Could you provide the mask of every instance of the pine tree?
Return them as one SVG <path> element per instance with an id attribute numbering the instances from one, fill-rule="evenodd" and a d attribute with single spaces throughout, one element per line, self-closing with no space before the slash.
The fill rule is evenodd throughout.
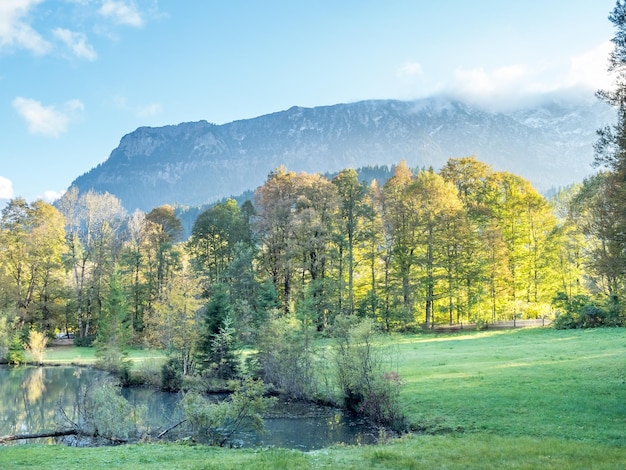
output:
<path id="1" fill-rule="evenodd" d="M 238 368 L 237 359 L 234 353 L 234 331 L 232 327 L 232 302 L 226 285 L 222 283 L 217 283 L 212 286 L 211 298 L 204 311 L 204 321 L 200 327 L 198 346 L 198 367 L 204 372 L 221 379 L 231 379 L 236 376 Z"/>
<path id="2" fill-rule="evenodd" d="M 614 253 L 619 253 L 618 266 L 611 265 L 609 269 L 622 273 L 626 272 L 626 238 L 624 234 L 626 230 L 626 171 L 626 1 L 618 0 L 614 9 L 609 16 L 609 20 L 613 23 L 616 31 L 612 40 L 614 48 L 609 58 L 609 65 L 608 70 L 615 75 L 615 87 L 611 90 L 602 90 L 597 93 L 598 97 L 615 108 L 616 112 L 616 122 L 612 127 L 608 126 L 598 131 L 599 138 L 595 146 L 596 155 L 595 162 L 598 166 L 605 166 L 609 171 L 608 178 L 603 189 L 605 206 L 613 208 L 610 216 L 616 227 L 610 241 L 613 246 Z M 623 282 L 616 282 L 609 289 L 608 293 L 614 300 L 618 299 L 623 288 Z"/>

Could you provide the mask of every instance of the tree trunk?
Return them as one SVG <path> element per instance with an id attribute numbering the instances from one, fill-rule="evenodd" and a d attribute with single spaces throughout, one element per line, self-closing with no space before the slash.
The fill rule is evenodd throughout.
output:
<path id="1" fill-rule="evenodd" d="M 78 430 L 74 429 L 68 430 L 60 430 L 33 434 L 11 435 L 4 436 L 0 437 L 0 443 L 2 443 L 26 439 L 31 439 L 53 437 L 58 437 L 72 435 L 78 435 Z"/>

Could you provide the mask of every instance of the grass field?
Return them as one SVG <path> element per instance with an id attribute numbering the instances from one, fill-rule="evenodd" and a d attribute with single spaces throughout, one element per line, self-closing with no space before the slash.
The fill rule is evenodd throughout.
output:
<path id="1" fill-rule="evenodd" d="M 95 363 L 97 359 L 95 355 L 95 348 L 78 348 L 71 346 L 54 346 L 47 349 L 44 360 L 44 365 L 70 365 L 74 364 L 81 365 L 91 365 Z M 155 359 L 161 359 L 165 357 L 164 353 L 159 351 L 146 349 L 131 349 L 128 353 L 128 357 L 135 366 L 144 361 Z M 30 359 L 29 355 L 27 353 L 27 359 Z"/>
<path id="2" fill-rule="evenodd" d="M 188 469 L 215 468 L 416 468 L 615 469 L 626 468 L 626 329 L 575 330 L 527 329 L 486 332 L 475 332 L 444 336 L 419 335 L 390 337 L 386 342 L 397 358 L 400 374 L 405 381 L 401 401 L 409 421 L 417 433 L 381 445 L 366 447 L 336 447 L 308 453 L 278 449 L 262 450 L 230 450 L 191 446 L 141 444 L 109 448 L 75 449 L 58 446 L 15 446 L 0 448 L 0 468 L 108 468 L 179 468 Z M 137 359 L 153 357 L 153 353 L 135 352 Z M 88 357 L 84 349 L 78 355 Z"/>

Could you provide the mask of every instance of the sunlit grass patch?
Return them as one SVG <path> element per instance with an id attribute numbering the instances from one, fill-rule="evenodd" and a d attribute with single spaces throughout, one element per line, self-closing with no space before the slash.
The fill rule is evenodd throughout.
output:
<path id="1" fill-rule="evenodd" d="M 434 342 L 429 338 L 417 336 L 398 344 L 400 374 L 407 383 L 400 396 L 406 413 L 416 428 L 428 428 L 431 422 L 447 422 L 449 428 L 471 431 L 488 431 L 515 436 L 562 436 L 567 439 L 594 440 L 598 442 L 626 445 L 626 436 L 619 434 L 626 424 L 626 386 L 624 382 L 626 329 L 601 329 L 589 331 L 560 331 L 545 329 L 534 329 L 471 335 L 464 337 L 450 337 Z"/>

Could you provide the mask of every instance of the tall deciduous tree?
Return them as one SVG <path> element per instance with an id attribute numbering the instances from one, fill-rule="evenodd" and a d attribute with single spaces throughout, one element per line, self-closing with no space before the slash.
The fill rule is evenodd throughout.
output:
<path id="1" fill-rule="evenodd" d="M 62 277 L 61 257 L 63 249 L 63 218 L 53 206 L 42 201 L 29 204 L 22 198 L 11 199 L 3 210 L 0 222 L 0 259 L 6 273 L 11 280 L 12 287 L 8 288 L 14 309 L 20 320 L 21 326 L 25 322 L 39 324 L 38 328 L 45 331 L 51 327 L 51 317 L 58 308 L 61 293 Z"/>
<path id="2" fill-rule="evenodd" d="M 583 250 L 587 270 L 591 277 L 594 291 L 602 293 L 617 299 L 625 288 L 623 275 L 626 267 L 624 263 L 623 226 L 620 222 L 620 214 L 625 208 L 612 196 L 614 189 L 610 187 L 616 184 L 615 178 L 609 173 L 602 172 L 585 180 L 582 186 L 570 203 L 570 217 L 572 222 L 585 237 L 585 242 Z"/>
<path id="3" fill-rule="evenodd" d="M 147 260 L 146 251 L 146 225 L 145 214 L 137 209 L 129 218 L 127 225 L 127 238 L 120 259 L 121 270 L 124 284 L 127 290 L 127 298 L 131 315 L 131 321 L 133 329 L 136 333 L 142 332 L 144 327 L 144 315 L 149 305 L 149 291 L 146 281 L 145 265 Z"/>
<path id="4" fill-rule="evenodd" d="M 316 327 L 322 329 L 334 314 L 335 309 L 331 305 L 332 282 L 328 277 L 329 265 L 332 257 L 331 248 L 337 213 L 337 194 L 335 186 L 325 178 L 318 174 L 311 174 L 301 173 L 296 176 L 296 202 L 292 228 L 294 263 L 300 278 L 300 299 L 310 298 L 306 300 L 316 316 Z"/>
<path id="5" fill-rule="evenodd" d="M 251 245 L 251 233 L 249 221 L 251 216 L 250 212 L 253 208 L 247 205 L 245 215 L 234 200 L 230 199 L 224 202 L 216 204 L 202 213 L 195 222 L 187 246 L 192 258 L 192 262 L 197 272 L 204 281 L 206 294 L 210 294 L 211 285 L 217 282 L 224 282 L 228 267 L 234 258 L 237 244 L 241 243 L 247 246 Z"/>
<path id="6" fill-rule="evenodd" d="M 407 318 L 412 316 L 413 300 L 413 291 L 411 283 L 411 269 L 415 262 L 416 235 L 414 219 L 415 213 L 411 202 L 407 196 L 406 191 L 412 180 L 412 174 L 405 161 L 401 161 L 399 165 L 395 168 L 393 176 L 384 184 L 380 206 L 384 224 L 386 252 L 385 257 L 385 262 L 387 266 L 387 271 L 385 275 L 386 309 L 390 308 L 390 300 L 392 288 L 392 281 L 389 270 L 393 266 L 401 285 L 401 301 L 403 317 Z"/>
<path id="7" fill-rule="evenodd" d="M 291 264 L 291 232 L 296 201 L 295 180 L 295 173 L 287 172 L 285 168 L 281 167 L 270 173 L 265 183 L 255 191 L 255 206 L 257 210 L 257 216 L 255 228 L 260 244 L 260 261 L 261 267 L 271 278 L 284 313 L 288 313 L 290 308 L 293 272 Z"/>
<path id="8" fill-rule="evenodd" d="M 146 330 L 145 335 L 150 345 L 165 349 L 171 356 L 180 360 L 183 374 L 189 375 L 193 370 L 195 348 L 202 327 L 199 320 L 199 314 L 202 303 L 200 282 L 192 270 L 188 258 L 181 249 L 181 261 L 179 269 L 174 270 L 170 280 L 154 303 L 153 307 L 146 316 Z"/>
<path id="9" fill-rule="evenodd" d="M 463 205 L 457 196 L 457 192 L 454 186 L 447 182 L 439 175 L 431 171 L 420 171 L 413 182 L 408 187 L 406 193 L 414 216 L 412 229 L 415 234 L 416 258 L 420 267 L 418 277 L 418 285 L 421 289 L 425 313 L 424 322 L 427 326 L 433 321 L 434 305 L 436 299 L 442 297 L 443 293 L 437 292 L 437 285 L 447 276 L 449 305 L 460 269 L 453 264 L 455 255 L 459 250 L 460 238 L 463 234 L 462 226 L 464 215 Z"/>
<path id="10" fill-rule="evenodd" d="M 366 186 L 359 181 L 356 171 L 352 169 L 347 169 L 340 172 L 331 182 L 337 187 L 339 198 L 339 225 L 336 238 L 339 249 L 339 285 L 339 297 L 340 301 L 339 310 L 343 311 L 343 257 L 344 245 L 347 251 L 348 298 L 347 314 L 354 314 L 354 281 L 355 259 L 354 255 L 355 247 L 363 238 L 363 219 L 367 212 L 366 195 Z"/>
<path id="11" fill-rule="evenodd" d="M 66 255 L 67 263 L 72 275 L 78 331 L 81 338 L 89 336 L 91 332 L 92 320 L 102 303 L 101 292 L 102 283 L 112 272 L 121 247 L 120 235 L 126 213 L 119 200 L 109 193 L 99 194 L 92 191 L 79 195 L 78 190 L 74 187 L 68 190 L 60 200 L 58 204 L 60 212 L 65 216 L 65 227 L 67 248 Z"/>
<path id="12" fill-rule="evenodd" d="M 150 268 L 149 284 L 152 297 L 155 298 L 159 296 L 167 283 L 168 283 L 173 270 L 178 263 L 178 252 L 174 247 L 176 242 L 180 241 L 182 233 L 182 224 L 175 214 L 173 207 L 166 205 L 151 210 L 145 217 L 145 232 L 149 247 L 148 253 Z"/>
<path id="13" fill-rule="evenodd" d="M 495 267 L 496 260 L 501 258 L 497 254 L 497 238 L 498 232 L 494 226 L 489 227 L 493 217 L 492 208 L 488 204 L 491 177 L 494 173 L 489 165 L 479 161 L 474 157 L 450 158 L 440 172 L 441 176 L 457 188 L 459 198 L 463 204 L 467 215 L 464 219 L 464 225 L 453 230 L 465 230 L 465 235 L 461 237 L 462 243 L 454 260 L 450 256 L 448 264 L 457 264 L 460 270 L 460 276 L 458 288 L 458 299 L 456 303 L 457 313 L 456 322 L 460 321 L 462 314 L 469 321 L 473 321 L 478 314 L 475 307 L 480 304 L 480 299 L 486 291 L 495 292 L 496 274 L 488 275 L 488 265 Z M 495 322 L 495 309 L 492 301 L 492 318 Z M 491 284 L 488 290 L 485 285 L 487 282 Z"/>

